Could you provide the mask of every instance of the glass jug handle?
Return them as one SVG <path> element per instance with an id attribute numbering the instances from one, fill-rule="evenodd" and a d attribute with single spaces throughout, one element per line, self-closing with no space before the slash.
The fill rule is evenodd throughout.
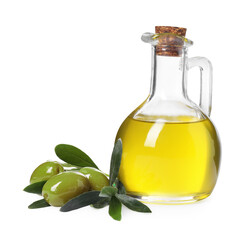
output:
<path id="1" fill-rule="evenodd" d="M 203 112 L 208 116 L 210 116 L 212 107 L 212 80 L 213 74 L 212 65 L 210 61 L 207 58 L 203 57 L 193 57 L 188 59 L 188 69 L 190 69 L 194 67 L 199 67 L 200 71 L 200 101 L 199 105 Z"/>

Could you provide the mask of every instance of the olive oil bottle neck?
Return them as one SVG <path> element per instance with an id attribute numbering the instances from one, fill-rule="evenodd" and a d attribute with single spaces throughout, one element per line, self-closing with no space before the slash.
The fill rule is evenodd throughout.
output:
<path id="1" fill-rule="evenodd" d="M 151 83 L 150 98 L 158 97 L 158 98 L 166 100 L 177 100 L 181 99 L 185 97 L 185 92 L 183 88 L 184 82 L 183 82 L 185 77 L 184 74 L 184 69 L 186 57 L 184 53 L 180 56 L 164 56 L 156 54 L 156 47 L 152 47 L 152 70 Z"/>

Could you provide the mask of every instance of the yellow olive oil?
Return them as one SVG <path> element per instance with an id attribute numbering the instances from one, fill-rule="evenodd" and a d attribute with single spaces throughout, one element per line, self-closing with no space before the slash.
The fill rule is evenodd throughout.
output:
<path id="1" fill-rule="evenodd" d="M 220 157 L 220 145 L 216 131 L 211 121 L 207 118 L 202 120 L 188 117 L 180 117 L 183 121 L 173 122 L 147 121 L 137 120 L 129 116 L 123 123 L 120 128 L 116 138 L 121 138 L 123 145 L 123 152 L 119 176 L 127 191 L 130 194 L 143 199 L 149 199 L 151 195 L 155 200 L 155 196 L 163 197 L 165 203 L 170 203 L 191 202 L 203 199 L 210 195 L 216 183 L 218 173 Z"/>

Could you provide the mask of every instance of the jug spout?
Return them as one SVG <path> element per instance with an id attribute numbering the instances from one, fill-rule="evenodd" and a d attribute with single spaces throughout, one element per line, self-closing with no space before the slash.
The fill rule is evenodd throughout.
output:
<path id="1" fill-rule="evenodd" d="M 186 32 L 186 28 L 173 27 L 161 26 L 156 26 L 155 29 L 155 33 L 153 33 L 147 32 L 142 35 L 141 40 L 146 43 L 149 43 L 154 46 L 157 46 L 159 55 L 176 56 L 180 56 L 181 54 L 181 49 L 186 47 L 186 48 L 191 46 L 193 45 L 193 41 L 185 37 Z"/>

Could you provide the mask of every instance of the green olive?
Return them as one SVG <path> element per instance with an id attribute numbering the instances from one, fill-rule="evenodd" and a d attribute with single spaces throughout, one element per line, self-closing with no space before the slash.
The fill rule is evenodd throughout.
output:
<path id="1" fill-rule="evenodd" d="M 47 180 L 53 176 L 64 171 L 64 168 L 57 162 L 49 161 L 44 163 L 43 163 L 36 168 L 33 172 L 31 176 L 30 181 L 31 185 L 33 183 Z"/>
<path id="2" fill-rule="evenodd" d="M 90 184 L 87 178 L 82 174 L 78 172 L 74 172 L 68 171 L 70 172 L 64 172 L 59 174 L 52 177 L 47 181 L 43 187 L 42 192 L 42 194 L 44 198 L 49 204 L 53 206 L 58 207 L 62 206 L 71 199 L 83 193 L 88 191 L 90 188 Z"/>
<path id="3" fill-rule="evenodd" d="M 80 169 L 80 172 L 85 175 L 88 179 L 90 183 L 91 187 L 92 190 L 96 190 L 100 191 L 104 186 L 108 186 L 109 185 L 109 181 L 105 174 L 104 173 L 100 171 L 95 168 L 89 167 L 85 167 Z"/>

